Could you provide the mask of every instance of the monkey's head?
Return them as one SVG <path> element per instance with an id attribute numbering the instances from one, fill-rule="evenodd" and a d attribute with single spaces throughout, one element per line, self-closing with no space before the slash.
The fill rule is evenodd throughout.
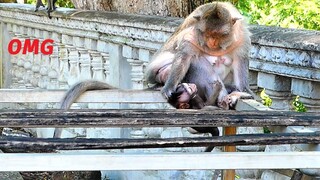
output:
<path id="1" fill-rule="evenodd" d="M 223 3 L 212 3 L 199 15 L 193 17 L 199 21 L 197 29 L 199 31 L 203 38 L 209 48 L 214 50 L 223 48 L 222 49 L 226 48 L 226 43 L 231 44 L 232 44 L 233 40 L 233 27 L 237 20 L 241 19 L 232 17 L 230 11 L 227 6 Z"/>
<path id="2" fill-rule="evenodd" d="M 190 108 L 189 101 L 196 95 L 197 91 L 197 87 L 195 84 L 189 83 L 181 83 L 183 84 L 179 84 L 176 90 L 168 100 L 168 101 L 170 104 L 178 109 L 186 109 Z"/>

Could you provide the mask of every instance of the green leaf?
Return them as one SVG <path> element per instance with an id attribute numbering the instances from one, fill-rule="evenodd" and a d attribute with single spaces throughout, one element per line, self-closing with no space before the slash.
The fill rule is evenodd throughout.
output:
<path id="1" fill-rule="evenodd" d="M 270 107 L 272 104 L 272 99 L 265 93 L 265 89 L 263 89 L 260 94 L 260 96 L 262 100 L 262 104 L 268 107 Z"/>

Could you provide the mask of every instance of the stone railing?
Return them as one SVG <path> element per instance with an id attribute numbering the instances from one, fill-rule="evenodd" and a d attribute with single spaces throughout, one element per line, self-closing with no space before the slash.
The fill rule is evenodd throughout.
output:
<path id="1" fill-rule="evenodd" d="M 97 79 L 123 89 L 142 89 L 146 87 L 143 75 L 145 67 L 153 55 L 161 46 L 183 20 L 177 18 L 134 15 L 126 15 L 109 12 L 79 11 L 70 9 L 58 8 L 56 12 L 52 13 L 53 19 L 48 19 L 44 11 L 34 12 L 34 5 L 0 4 L 0 60 L 2 67 L 2 88 L 52 89 L 66 89 L 76 82 L 87 79 Z M 294 96 L 298 95 L 309 111 L 315 111 L 320 110 L 320 74 L 319 70 L 320 64 L 320 32 L 314 31 L 298 30 L 258 26 L 251 26 L 252 38 L 252 48 L 250 54 L 250 84 L 254 87 L 265 88 L 273 101 L 272 109 L 287 110 L 291 108 L 290 104 Z M 169 137 L 186 136 L 187 132 L 178 128 L 135 129 L 124 131 L 119 129 L 105 130 L 75 130 L 65 136 L 85 135 L 89 137 L 124 137 L 129 136 L 138 138 L 143 136 L 156 137 Z M 19 39 L 22 43 L 27 39 L 39 39 L 40 43 L 49 38 L 54 40 L 53 53 L 49 55 L 29 53 L 12 56 L 8 53 L 7 46 L 12 39 Z M 151 172 L 147 175 L 139 172 L 129 172 L 123 176 L 132 177 L 153 176 Z M 191 177 L 195 175 L 199 178 L 199 171 L 196 175 L 188 171 L 179 175 Z M 161 172 L 157 176 L 172 177 L 172 172 Z M 278 131 L 303 131 L 307 129 L 291 129 L 274 129 Z M 209 176 L 212 172 L 200 173 L 202 178 Z M 318 146 L 308 147 L 293 146 L 297 148 L 318 148 Z M 122 108 L 127 106 L 112 105 L 112 107 Z M 168 149 L 168 151 L 179 151 L 182 149 Z M 142 105 L 136 105 L 140 108 L 149 108 Z M 97 108 L 94 104 L 88 107 Z M 288 146 L 289 150 L 293 150 L 292 146 Z M 109 177 L 115 174 L 109 173 Z M 317 129 L 308 129 L 314 131 Z"/>
<path id="2" fill-rule="evenodd" d="M 144 69 L 153 54 L 166 40 L 174 30 L 182 22 L 179 18 L 132 15 L 128 15 L 106 12 L 79 11 L 68 9 L 59 8 L 57 12 L 53 13 L 53 18 L 49 19 L 41 14 L 45 12 L 35 13 L 32 5 L 0 4 L 1 28 L 1 58 L 4 69 L 3 77 L 4 87 L 21 88 L 65 89 L 79 80 L 96 79 L 107 82 L 117 87 L 129 89 L 140 89 L 145 87 L 143 76 Z M 251 83 L 265 89 L 273 100 L 273 109 L 290 109 L 290 102 L 294 95 L 298 95 L 309 111 L 320 110 L 320 83 L 320 74 L 318 70 L 320 66 L 320 51 L 319 40 L 320 32 L 313 31 L 286 29 L 273 27 L 251 26 L 253 46 L 250 55 Z M 6 50 L 9 41 L 16 37 L 22 41 L 28 38 L 43 40 L 49 38 L 54 39 L 54 50 L 51 56 L 29 53 L 10 56 Z"/>
<path id="3" fill-rule="evenodd" d="M 299 95 L 301 100 L 306 106 L 309 111 L 315 111 L 320 110 L 320 74 L 319 70 L 320 66 L 320 31 L 311 31 L 291 29 L 287 29 L 272 27 L 260 27 L 252 27 L 251 32 L 253 33 L 252 40 L 253 48 L 252 46 L 250 57 L 250 69 L 257 72 L 257 84 L 258 86 L 266 89 L 267 94 L 269 94 L 274 102 L 272 108 L 279 109 L 290 109 L 290 101 L 292 100 L 292 96 Z"/>
<path id="4" fill-rule="evenodd" d="M 12 66 L 11 70 L 7 69 L 4 78 L 4 87 L 21 88 L 38 88 L 49 89 L 66 88 L 71 85 L 80 80 L 89 79 L 95 79 L 105 81 L 117 87 L 140 89 L 144 87 L 143 82 L 143 70 L 152 55 L 170 35 L 180 21 L 179 19 L 125 15 L 103 12 L 102 13 L 79 11 L 59 8 L 59 11 L 55 13 L 54 18 L 49 19 L 34 12 L 34 7 L 29 5 L 1 4 L 0 8 L 0 12 L 2 32 L 2 52 L 1 59 L 5 65 Z M 6 50 L 8 43 L 12 38 L 17 38 L 23 41 L 28 38 L 44 40 L 49 38 L 54 40 L 54 50 L 52 55 L 48 56 L 30 53 L 23 55 L 10 56 Z"/>

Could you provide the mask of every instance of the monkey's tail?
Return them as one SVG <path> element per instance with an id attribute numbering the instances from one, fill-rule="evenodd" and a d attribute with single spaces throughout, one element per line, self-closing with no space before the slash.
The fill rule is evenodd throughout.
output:
<path id="1" fill-rule="evenodd" d="M 88 80 L 86 81 L 80 82 L 76 84 L 71 88 L 67 91 L 60 104 L 60 109 L 64 109 L 65 110 L 69 109 L 72 104 L 85 92 L 89 90 L 96 90 L 111 89 L 115 89 L 114 87 L 106 83 L 99 81 L 92 80 Z M 62 129 L 60 128 L 56 128 L 53 136 L 55 138 L 59 138 L 61 137 Z"/>
<path id="2" fill-rule="evenodd" d="M 200 133 L 210 133 L 212 137 L 215 136 L 219 136 L 219 129 L 216 127 L 191 127 L 191 130 L 193 133 L 192 129 L 196 131 L 195 133 L 199 132 Z M 214 146 L 213 145 L 209 145 L 208 148 L 207 146 L 204 152 L 211 152 L 214 148 Z"/>
<path id="3" fill-rule="evenodd" d="M 89 90 L 96 90 L 111 89 L 115 89 L 114 87 L 106 83 L 99 81 L 91 80 L 86 81 L 80 82 L 76 84 L 71 88 L 67 91 L 64 97 L 61 102 L 60 107 L 60 109 L 69 109 L 72 104 L 85 92 Z"/>

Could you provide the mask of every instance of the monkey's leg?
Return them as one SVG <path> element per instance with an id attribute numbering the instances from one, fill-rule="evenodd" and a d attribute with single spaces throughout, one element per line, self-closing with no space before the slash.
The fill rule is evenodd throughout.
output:
<path id="1" fill-rule="evenodd" d="M 56 8 L 55 4 L 57 0 L 48 0 L 48 4 L 47 11 L 48 16 L 51 20 L 51 16 L 50 13 L 54 11 Z"/>
<path id="2" fill-rule="evenodd" d="M 214 105 L 216 102 L 223 87 L 221 83 L 222 82 L 216 81 L 212 84 L 213 93 L 209 96 L 209 97 L 206 102 L 206 105 Z"/>
<path id="3" fill-rule="evenodd" d="M 160 52 L 154 56 L 156 57 L 147 65 L 145 76 L 148 83 L 154 84 L 158 83 L 163 84 L 166 82 L 168 76 L 171 69 L 172 62 L 174 58 L 174 54 L 172 52 L 168 52 L 164 51 L 166 52 Z"/>
<path id="4" fill-rule="evenodd" d="M 235 91 L 229 94 L 230 95 L 225 96 L 222 102 L 221 103 L 228 106 L 230 108 L 234 109 L 238 100 L 241 99 L 253 99 L 253 96 L 251 94 L 244 92 Z"/>
<path id="5" fill-rule="evenodd" d="M 49 18 L 51 19 L 51 15 L 50 14 L 53 10 L 53 1 L 52 0 L 48 0 L 47 13 Z"/>
<path id="6" fill-rule="evenodd" d="M 247 52 L 247 49 L 241 48 L 239 48 L 235 53 L 235 54 L 233 57 L 233 61 L 232 65 L 233 71 L 233 79 L 238 91 L 245 92 L 246 92 L 252 95 L 253 98 L 256 98 L 256 96 L 250 89 L 248 81 L 249 77 L 249 60 L 248 62 L 249 56 Z"/>
<path id="7" fill-rule="evenodd" d="M 35 13 L 36 12 L 37 12 L 40 6 L 45 7 L 45 6 L 42 2 L 42 0 L 37 0 L 36 3 Z"/>
<path id="8" fill-rule="evenodd" d="M 53 8 L 54 11 L 56 8 L 55 4 L 57 0 L 53 0 L 52 6 Z"/>

